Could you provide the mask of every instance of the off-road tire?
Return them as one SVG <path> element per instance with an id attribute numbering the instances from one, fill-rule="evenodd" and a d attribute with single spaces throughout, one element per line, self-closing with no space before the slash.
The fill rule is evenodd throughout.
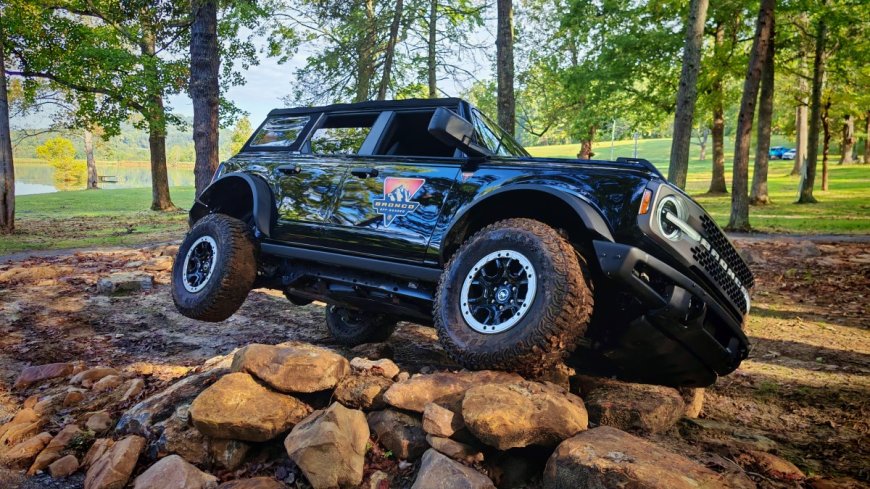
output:
<path id="1" fill-rule="evenodd" d="M 257 247 L 247 225 L 241 220 L 222 214 L 210 214 L 195 223 L 180 246 L 172 270 L 172 296 L 177 309 L 184 316 L 202 321 L 217 322 L 227 319 L 241 307 L 251 290 L 257 275 Z M 203 236 L 211 237 L 217 246 L 210 276 L 201 290 L 191 292 L 185 288 L 183 278 L 185 258 L 193 244 Z"/>
<path id="2" fill-rule="evenodd" d="M 348 346 L 355 346 L 366 343 L 385 342 L 392 334 L 396 327 L 397 321 L 389 316 L 359 311 L 352 311 L 335 306 L 326 306 L 326 324 L 331 337 L 340 344 Z M 348 321 L 343 316 L 349 314 L 359 314 L 358 321 Z"/>
<path id="3" fill-rule="evenodd" d="M 467 368 L 509 370 L 535 376 L 563 361 L 565 356 L 576 348 L 578 341 L 584 336 L 593 311 L 592 286 L 584 258 L 566 238 L 544 223 L 527 218 L 513 218 L 497 222 L 482 229 L 467 240 L 452 257 L 447 265 L 438 285 L 433 312 L 435 325 L 440 343 L 452 358 Z M 462 314 L 460 296 L 463 283 L 477 261 L 493 252 L 506 249 L 518 251 L 530 260 L 536 271 L 537 291 L 530 308 L 516 324 L 505 331 L 487 334 L 473 330 Z"/>

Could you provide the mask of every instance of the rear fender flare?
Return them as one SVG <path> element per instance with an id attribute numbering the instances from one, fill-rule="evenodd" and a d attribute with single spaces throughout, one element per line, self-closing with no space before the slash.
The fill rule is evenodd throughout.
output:
<path id="1" fill-rule="evenodd" d="M 222 176 L 210 184 L 197 199 L 189 213 L 189 221 L 191 225 L 209 213 L 222 212 L 237 218 L 242 218 L 245 211 L 250 210 L 252 220 L 257 232 L 270 238 L 273 226 L 277 219 L 277 211 L 275 207 L 273 192 L 268 183 L 259 177 L 240 172 L 236 172 Z"/>

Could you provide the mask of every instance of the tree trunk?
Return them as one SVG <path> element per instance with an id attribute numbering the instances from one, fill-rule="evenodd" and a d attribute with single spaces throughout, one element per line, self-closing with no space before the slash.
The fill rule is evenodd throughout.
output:
<path id="1" fill-rule="evenodd" d="M 436 51 L 437 33 L 437 8 L 438 4 L 437 0 L 430 0 L 430 6 L 428 32 L 428 53 L 427 57 L 428 77 L 428 98 L 437 98 L 437 73 L 436 69 L 437 65 Z"/>
<path id="2" fill-rule="evenodd" d="M 758 111 L 756 151 L 753 176 L 750 195 L 750 205 L 765 205 L 769 203 L 768 184 L 768 169 L 774 94 L 774 81 L 775 67 L 774 63 L 775 49 L 775 20 L 771 20 L 770 36 L 762 74 L 761 87 Z"/>
<path id="3" fill-rule="evenodd" d="M 700 67 L 704 28 L 709 0 L 691 0 L 689 16 L 687 23 L 681 76 L 676 101 L 676 110 L 674 120 L 674 131 L 672 143 L 668 176 L 669 181 L 682 189 L 685 188 L 693 126 L 693 119 L 697 95 L 697 80 Z"/>
<path id="4" fill-rule="evenodd" d="M 497 0 L 497 33 L 496 37 L 497 65 L 497 89 L 498 123 L 504 130 L 513 135 L 515 131 L 515 104 L 514 81 L 513 32 L 513 17 L 512 0 Z"/>
<path id="5" fill-rule="evenodd" d="M 797 135 L 795 160 L 791 175 L 800 175 L 805 164 L 807 156 L 808 122 L 808 87 L 805 75 L 807 71 L 807 60 L 806 53 L 801 46 L 798 53 L 799 63 L 798 84 L 798 103 L 796 111 L 796 135 Z M 808 17 L 805 12 L 800 14 L 799 20 L 800 24 L 806 29 L 808 26 Z"/>
<path id="6" fill-rule="evenodd" d="M 86 155 L 87 169 L 87 189 L 98 189 L 98 179 L 95 161 L 93 134 L 91 131 L 86 129 L 84 132 L 84 146 Z"/>
<path id="7" fill-rule="evenodd" d="M 727 192 L 724 163 L 725 159 L 724 152 L 724 128 L 725 124 L 724 115 L 724 95 L 723 84 L 721 76 L 714 81 L 712 86 L 713 94 L 713 123 L 711 129 L 713 158 L 712 165 L 712 176 L 710 186 L 708 192 L 712 194 L 722 194 Z M 717 25 L 715 33 L 715 42 L 717 52 L 724 42 L 725 34 L 725 24 L 720 21 Z"/>
<path id="8" fill-rule="evenodd" d="M 731 213 L 727 229 L 735 231 L 746 231 L 750 229 L 749 218 L 748 183 L 748 165 L 753 119 L 758 92 L 764 64 L 771 38 L 772 25 L 776 0 L 762 0 L 760 7 L 752 49 L 743 90 L 735 137 L 734 165 L 733 163 Z"/>
<path id="9" fill-rule="evenodd" d="M 176 209 L 171 200 L 170 196 L 166 160 L 166 118 L 162 90 L 159 86 L 150 88 L 154 91 L 149 96 L 149 105 L 142 115 L 146 119 L 149 129 L 149 141 L 152 187 L 152 199 L 151 210 L 160 211 L 168 211 Z M 141 46 L 143 54 L 152 59 L 156 56 L 154 32 L 146 29 Z M 149 79 L 158 79 L 155 65 L 151 64 L 144 68 L 151 71 Z"/>
<path id="10" fill-rule="evenodd" d="M 829 111 L 832 103 L 829 96 L 823 107 L 821 115 L 821 121 L 823 133 L 822 166 L 822 191 L 828 191 L 828 165 L 830 144 L 831 136 Z"/>
<path id="11" fill-rule="evenodd" d="M 14 232 L 15 189 L 13 157 L 12 153 L 11 138 L 5 69 L 4 36 L 2 30 L 2 23 L 0 23 L 0 235 Z"/>
<path id="12" fill-rule="evenodd" d="M 219 72 L 220 56 L 218 48 L 217 27 L 217 0 L 201 0 L 194 3 L 194 21 L 191 28 L 190 53 L 191 57 L 190 92 L 193 108 L 193 136 L 195 152 L 195 164 L 194 168 L 196 197 L 208 186 L 219 164 Z"/>
<path id="13" fill-rule="evenodd" d="M 588 136 L 581 141 L 581 148 L 577 156 L 580 159 L 586 160 L 590 159 L 594 154 L 592 151 L 592 145 L 594 141 L 597 130 L 597 125 L 591 125 L 588 130 Z"/>
<path id="14" fill-rule="evenodd" d="M 865 134 L 863 162 L 865 164 L 870 164 L 870 111 L 866 112 L 865 125 Z"/>
<path id="15" fill-rule="evenodd" d="M 818 157 L 820 125 L 822 105 L 821 98 L 824 87 L 826 64 L 825 48 L 827 33 L 827 26 L 823 17 L 818 21 L 815 43 L 815 53 L 814 57 L 810 115 L 805 176 L 801 182 L 798 203 L 816 203 L 813 193 Z M 823 0 L 823 4 L 828 3 Z"/>
<path id="16" fill-rule="evenodd" d="M 842 132 L 841 155 L 839 162 L 839 164 L 849 163 L 853 163 L 852 153 L 854 149 L 855 143 L 854 119 L 850 115 L 846 114 Z"/>
<path id="17" fill-rule="evenodd" d="M 386 48 L 383 71 L 378 91 L 377 100 L 385 100 L 391 78 L 391 74 L 393 59 L 398 36 L 403 7 L 403 0 L 396 0 L 395 13 L 390 28 L 388 43 Z"/>
<path id="18" fill-rule="evenodd" d="M 376 28 L 374 7 L 373 0 L 365 0 L 366 27 L 366 33 L 359 48 L 357 72 L 357 81 L 356 94 L 354 102 L 361 102 L 369 99 L 369 92 L 374 74 L 374 54 L 376 34 Z"/>
<path id="19" fill-rule="evenodd" d="M 699 136 L 699 155 L 698 160 L 702 161 L 706 160 L 707 140 L 709 133 L 709 129 L 706 127 L 704 127 L 698 130 L 702 133 Z"/>

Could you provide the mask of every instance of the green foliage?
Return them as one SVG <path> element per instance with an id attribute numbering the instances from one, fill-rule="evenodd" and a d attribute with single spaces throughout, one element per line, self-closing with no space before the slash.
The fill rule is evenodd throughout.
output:
<path id="1" fill-rule="evenodd" d="M 250 121 L 247 116 L 243 116 L 236 124 L 230 137 L 230 154 L 233 155 L 237 154 L 241 149 L 253 132 Z"/>
<path id="2" fill-rule="evenodd" d="M 54 178 L 55 186 L 60 190 L 69 190 L 82 187 L 86 177 L 86 162 L 79 160 L 75 160 L 76 151 L 71 140 L 61 137 L 55 137 L 48 140 L 42 145 L 36 148 L 36 152 L 39 158 L 46 160 L 54 169 Z"/>

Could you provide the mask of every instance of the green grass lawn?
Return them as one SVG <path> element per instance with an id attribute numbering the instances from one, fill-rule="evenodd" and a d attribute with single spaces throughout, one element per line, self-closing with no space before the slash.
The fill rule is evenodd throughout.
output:
<path id="1" fill-rule="evenodd" d="M 750 208 L 750 221 L 753 228 L 761 232 L 799 233 L 806 234 L 870 234 L 870 165 L 836 165 L 840 155 L 829 155 L 829 191 L 821 191 L 821 160 L 819 165 L 814 194 L 820 203 L 811 205 L 794 204 L 797 197 L 799 177 L 789 175 L 794 162 L 775 160 L 770 162 L 768 185 L 772 203 L 765 206 L 754 206 Z M 730 195 L 706 195 L 711 177 L 711 150 L 709 146 L 706 162 L 698 160 L 698 147 L 693 144 L 687 181 L 687 192 L 700 202 L 721 226 L 727 224 L 730 214 Z M 670 139 L 639 140 L 638 157 L 650 160 L 663 174 L 667 174 L 671 143 Z M 575 158 L 580 144 L 533 147 L 527 148 L 532 155 L 538 156 Z M 730 191 L 731 185 L 731 166 L 733 162 L 733 140 L 728 138 L 725 145 L 726 179 Z M 614 148 L 614 157 L 634 155 L 634 141 L 615 141 Z M 594 158 L 610 160 L 610 142 L 593 144 Z M 773 137 L 772 146 L 784 145 L 793 147 L 793 143 L 782 138 Z M 750 163 L 750 182 L 752 173 L 753 159 Z"/>
<path id="2" fill-rule="evenodd" d="M 110 190 L 85 190 L 21 196 L 16 198 L 16 230 L 14 234 L 0 237 L 0 255 L 26 250 L 57 249 L 96 246 L 126 245 L 170 240 L 180 238 L 187 228 L 187 213 L 182 210 L 171 212 L 155 212 L 148 210 L 151 202 L 151 188 L 133 188 Z M 172 187 L 171 192 L 172 201 L 181 208 L 188 208 L 193 201 L 195 190 L 191 187 Z"/>

